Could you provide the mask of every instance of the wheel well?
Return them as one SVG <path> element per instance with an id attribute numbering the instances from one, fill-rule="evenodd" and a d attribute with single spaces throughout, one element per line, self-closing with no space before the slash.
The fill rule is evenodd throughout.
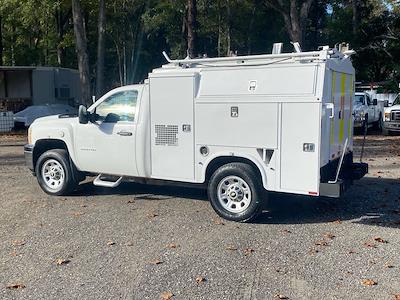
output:
<path id="1" fill-rule="evenodd" d="M 229 156 L 222 156 L 214 159 L 208 164 L 206 171 L 206 176 L 205 178 L 207 183 L 214 172 L 220 167 L 226 164 L 234 162 L 238 162 L 245 163 L 251 166 L 254 170 L 260 176 L 260 180 L 262 180 L 262 175 L 259 169 L 256 164 L 249 159 L 241 157 Z"/>
<path id="2" fill-rule="evenodd" d="M 64 141 L 53 139 L 44 139 L 36 141 L 34 148 L 33 157 L 33 165 L 35 166 L 38 159 L 43 153 L 49 150 L 56 149 L 64 149 L 68 151 L 67 147 Z"/>

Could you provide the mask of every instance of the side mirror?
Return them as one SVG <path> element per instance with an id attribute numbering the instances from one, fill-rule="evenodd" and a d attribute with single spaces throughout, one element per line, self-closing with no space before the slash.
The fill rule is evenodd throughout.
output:
<path id="1" fill-rule="evenodd" d="M 378 104 L 377 99 L 373 99 L 373 105 L 376 106 Z"/>
<path id="2" fill-rule="evenodd" d="M 79 108 L 78 115 L 79 119 L 79 123 L 82 124 L 87 124 L 89 120 L 89 112 L 88 114 L 87 109 L 84 105 L 80 105 Z"/>
<path id="3" fill-rule="evenodd" d="M 385 100 L 384 103 L 384 107 L 389 107 L 389 100 Z"/>

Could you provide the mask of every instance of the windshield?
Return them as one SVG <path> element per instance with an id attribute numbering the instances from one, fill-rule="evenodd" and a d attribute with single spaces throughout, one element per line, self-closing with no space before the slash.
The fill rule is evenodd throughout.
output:
<path id="1" fill-rule="evenodd" d="M 400 93 L 396 98 L 393 103 L 393 105 L 400 105 L 400 96 L 399 98 Z"/>
<path id="2" fill-rule="evenodd" d="M 364 105 L 365 103 L 365 101 L 364 103 L 365 99 L 364 95 L 355 95 L 354 99 L 354 103 L 359 103 Z"/>

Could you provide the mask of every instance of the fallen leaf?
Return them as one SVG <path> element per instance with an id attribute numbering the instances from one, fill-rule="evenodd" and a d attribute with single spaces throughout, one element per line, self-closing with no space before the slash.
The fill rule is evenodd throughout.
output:
<path id="1" fill-rule="evenodd" d="M 343 222 L 339 219 L 332 222 L 332 223 L 336 224 L 340 224 Z"/>
<path id="2" fill-rule="evenodd" d="M 150 260 L 150 264 L 154 265 L 158 265 L 163 263 L 163 261 L 156 259 L 151 261 Z"/>
<path id="3" fill-rule="evenodd" d="M 309 251 L 310 254 L 314 254 L 319 253 L 319 250 L 315 248 L 311 248 Z"/>
<path id="4" fill-rule="evenodd" d="M 147 216 L 149 218 L 154 218 L 158 216 L 158 214 L 156 213 L 148 213 Z"/>
<path id="5" fill-rule="evenodd" d="M 335 235 L 331 233 L 327 232 L 329 233 L 325 233 L 324 236 L 325 237 L 329 239 L 334 239 L 335 237 Z"/>
<path id="6" fill-rule="evenodd" d="M 195 279 L 198 284 L 206 281 L 207 280 L 203 277 L 200 276 L 196 277 L 196 279 Z"/>
<path id="7" fill-rule="evenodd" d="M 9 254 L 12 256 L 16 257 L 17 256 L 17 252 L 15 251 L 13 251 Z"/>
<path id="8" fill-rule="evenodd" d="M 318 246 L 329 246 L 329 245 L 326 241 L 322 240 L 320 241 L 315 242 L 315 245 Z"/>
<path id="9" fill-rule="evenodd" d="M 251 248 L 246 248 L 245 250 L 244 248 L 244 253 L 245 255 L 249 255 L 253 253 L 255 250 Z"/>
<path id="10" fill-rule="evenodd" d="M 393 265 L 389 263 L 385 263 L 384 267 L 385 266 L 387 268 L 394 268 L 394 265 Z"/>
<path id="11" fill-rule="evenodd" d="M 395 294 L 393 295 L 395 300 L 400 300 L 400 294 Z"/>
<path id="12" fill-rule="evenodd" d="M 217 219 L 219 220 L 214 220 L 214 223 L 217 225 L 225 225 L 225 223 L 221 220 Z"/>
<path id="13" fill-rule="evenodd" d="M 363 279 L 361 283 L 366 286 L 370 286 L 377 285 L 377 282 L 374 281 L 370 279 Z"/>
<path id="14" fill-rule="evenodd" d="M 280 300 L 286 299 L 290 299 L 286 296 L 281 294 L 277 294 L 273 296 L 275 297 L 273 298 L 282 299 Z"/>
<path id="15" fill-rule="evenodd" d="M 375 248 L 377 247 L 376 244 L 368 242 L 364 243 L 365 248 L 366 247 Z"/>
<path id="16" fill-rule="evenodd" d="M 379 237 L 376 237 L 372 239 L 375 241 L 381 243 L 389 243 L 387 241 Z"/>
<path id="17" fill-rule="evenodd" d="M 83 215 L 86 213 L 82 212 L 74 212 L 71 214 L 75 217 L 78 217 Z"/>
<path id="18" fill-rule="evenodd" d="M 174 249 L 179 247 L 180 246 L 174 243 L 169 243 L 171 244 L 167 244 L 166 247 L 167 248 Z"/>
<path id="19" fill-rule="evenodd" d="M 290 230 L 286 229 L 282 230 L 284 233 L 292 233 Z"/>
<path id="20" fill-rule="evenodd" d="M 14 240 L 13 242 L 12 240 L 12 245 L 15 246 L 21 246 L 25 245 L 25 241 L 21 240 Z"/>
<path id="21" fill-rule="evenodd" d="M 174 295 L 173 293 L 169 292 L 163 292 L 161 295 L 161 299 L 166 300 L 167 300 L 171 299 Z"/>
<path id="22" fill-rule="evenodd" d="M 358 253 L 354 250 L 349 250 L 349 252 L 347 253 L 352 254 L 356 254 Z"/>
<path id="23" fill-rule="evenodd" d="M 58 265 L 65 265 L 71 262 L 69 261 L 71 260 L 65 259 L 58 259 L 54 262 Z"/>
<path id="24" fill-rule="evenodd" d="M 85 204 L 81 205 L 82 209 L 83 208 L 89 207 Z"/>
<path id="25" fill-rule="evenodd" d="M 133 242 L 128 242 L 124 245 L 129 246 L 133 246 L 134 245 Z"/>
<path id="26" fill-rule="evenodd" d="M 127 204 L 131 204 L 135 203 L 135 200 L 129 200 L 128 199 Z"/>
<path id="27" fill-rule="evenodd" d="M 230 245 L 226 247 L 226 250 L 235 251 L 237 250 L 237 247 Z"/>
<path id="28" fill-rule="evenodd" d="M 107 245 L 110 246 L 115 245 L 115 242 L 114 242 L 110 240 L 110 241 L 107 242 Z"/>
<path id="29" fill-rule="evenodd" d="M 9 289 L 22 289 L 26 287 L 24 284 L 18 283 L 12 283 L 14 284 L 7 285 L 6 288 Z"/>

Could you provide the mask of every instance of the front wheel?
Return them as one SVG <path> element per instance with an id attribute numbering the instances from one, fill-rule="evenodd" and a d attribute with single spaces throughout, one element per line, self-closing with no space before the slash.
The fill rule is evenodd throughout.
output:
<path id="1" fill-rule="evenodd" d="M 208 193 L 211 204 L 214 210 L 223 218 L 231 221 L 244 222 L 249 221 L 257 217 L 261 211 L 261 198 L 263 194 L 262 184 L 260 176 L 250 165 L 243 163 L 229 163 L 217 169 L 211 177 L 208 186 Z"/>
<path id="2" fill-rule="evenodd" d="M 41 187 L 47 194 L 54 195 L 66 195 L 73 191 L 77 186 L 78 184 L 73 173 L 73 169 L 70 163 L 68 154 L 66 150 L 60 149 L 53 149 L 55 150 L 50 150 L 42 154 L 39 158 L 36 164 L 35 170 L 38 182 Z"/>

